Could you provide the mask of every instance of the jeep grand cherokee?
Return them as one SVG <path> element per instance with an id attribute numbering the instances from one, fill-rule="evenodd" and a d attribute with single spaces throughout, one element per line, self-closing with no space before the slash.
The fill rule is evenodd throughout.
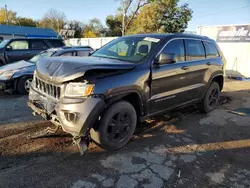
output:
<path id="1" fill-rule="evenodd" d="M 220 92 L 223 87 L 223 68 L 225 60 L 215 41 L 203 36 L 183 34 L 142 34 L 117 38 L 93 53 L 91 57 L 77 58 L 57 57 L 39 60 L 30 91 L 28 104 L 35 112 L 73 136 L 80 149 L 85 150 L 88 142 L 93 141 L 99 146 L 107 150 L 114 150 L 122 147 L 129 141 L 135 130 L 137 123 L 146 119 L 151 116 L 171 110 L 178 107 L 193 104 L 198 104 L 201 111 L 209 112 L 215 108 L 218 103 Z"/>

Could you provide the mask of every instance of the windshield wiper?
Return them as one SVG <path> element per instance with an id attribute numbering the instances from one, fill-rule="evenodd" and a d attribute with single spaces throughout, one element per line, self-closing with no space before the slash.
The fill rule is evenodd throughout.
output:
<path id="1" fill-rule="evenodd" d="M 122 61 L 124 62 L 135 63 L 128 60 L 121 59 L 107 56 L 91 56 L 93 57 L 97 57 L 101 58 L 112 59 Z"/>

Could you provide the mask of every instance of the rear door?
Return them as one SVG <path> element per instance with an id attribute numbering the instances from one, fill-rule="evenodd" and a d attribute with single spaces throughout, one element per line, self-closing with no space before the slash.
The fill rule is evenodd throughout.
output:
<path id="1" fill-rule="evenodd" d="M 44 41 L 45 40 L 41 40 L 35 39 L 36 40 L 31 39 L 33 40 L 29 40 L 29 45 L 30 49 L 29 58 L 31 58 L 36 55 L 42 51 L 43 51 L 49 48 Z"/>
<path id="2" fill-rule="evenodd" d="M 21 60 L 26 60 L 30 59 L 30 57 L 29 44 L 27 40 L 23 39 L 14 39 L 16 40 L 11 40 L 7 46 L 6 45 L 5 53 L 5 57 L 8 63 L 10 63 L 15 62 Z"/>
<path id="3" fill-rule="evenodd" d="M 207 65 L 207 62 L 206 58 L 204 45 L 202 41 L 197 39 L 185 39 L 186 59 L 186 65 L 188 69 L 188 73 L 186 75 L 185 79 L 188 80 L 187 90 L 186 92 L 187 96 L 187 100 L 190 101 L 200 99 L 205 88 L 205 78 L 209 73 L 209 65 Z"/>
<path id="4" fill-rule="evenodd" d="M 185 55 L 184 40 L 182 39 L 174 39 L 167 44 L 162 51 L 164 53 L 170 53 L 176 55 L 176 63 L 160 65 L 159 67 L 152 67 L 152 76 L 151 91 L 150 108 L 151 114 L 169 109 L 179 105 L 187 101 L 186 89 L 184 88 L 190 84 L 188 80 L 186 79 L 188 72 L 186 69 Z"/>

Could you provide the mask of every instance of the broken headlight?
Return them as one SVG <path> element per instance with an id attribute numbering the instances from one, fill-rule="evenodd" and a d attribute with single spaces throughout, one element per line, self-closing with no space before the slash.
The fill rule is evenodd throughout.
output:
<path id="1" fill-rule="evenodd" d="M 12 70 L 0 73 L 0 79 L 2 80 L 6 80 L 11 79 L 14 74 L 19 71 L 21 70 L 18 69 L 16 70 Z"/>
<path id="2" fill-rule="evenodd" d="M 83 83 L 71 83 L 67 84 L 65 91 L 65 96 L 68 97 L 85 97 L 90 95 L 91 94 L 92 94 L 94 87 L 94 85 Z"/>

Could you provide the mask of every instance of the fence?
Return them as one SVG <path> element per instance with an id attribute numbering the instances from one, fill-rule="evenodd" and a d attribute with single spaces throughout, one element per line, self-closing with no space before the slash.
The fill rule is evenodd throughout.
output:
<path id="1" fill-rule="evenodd" d="M 117 38 L 118 37 L 105 37 L 103 38 L 77 38 L 69 39 L 65 41 L 66 44 L 72 46 L 77 46 L 81 45 L 82 46 L 86 45 L 90 46 L 94 49 L 97 49 L 101 47 L 107 43 Z"/>

